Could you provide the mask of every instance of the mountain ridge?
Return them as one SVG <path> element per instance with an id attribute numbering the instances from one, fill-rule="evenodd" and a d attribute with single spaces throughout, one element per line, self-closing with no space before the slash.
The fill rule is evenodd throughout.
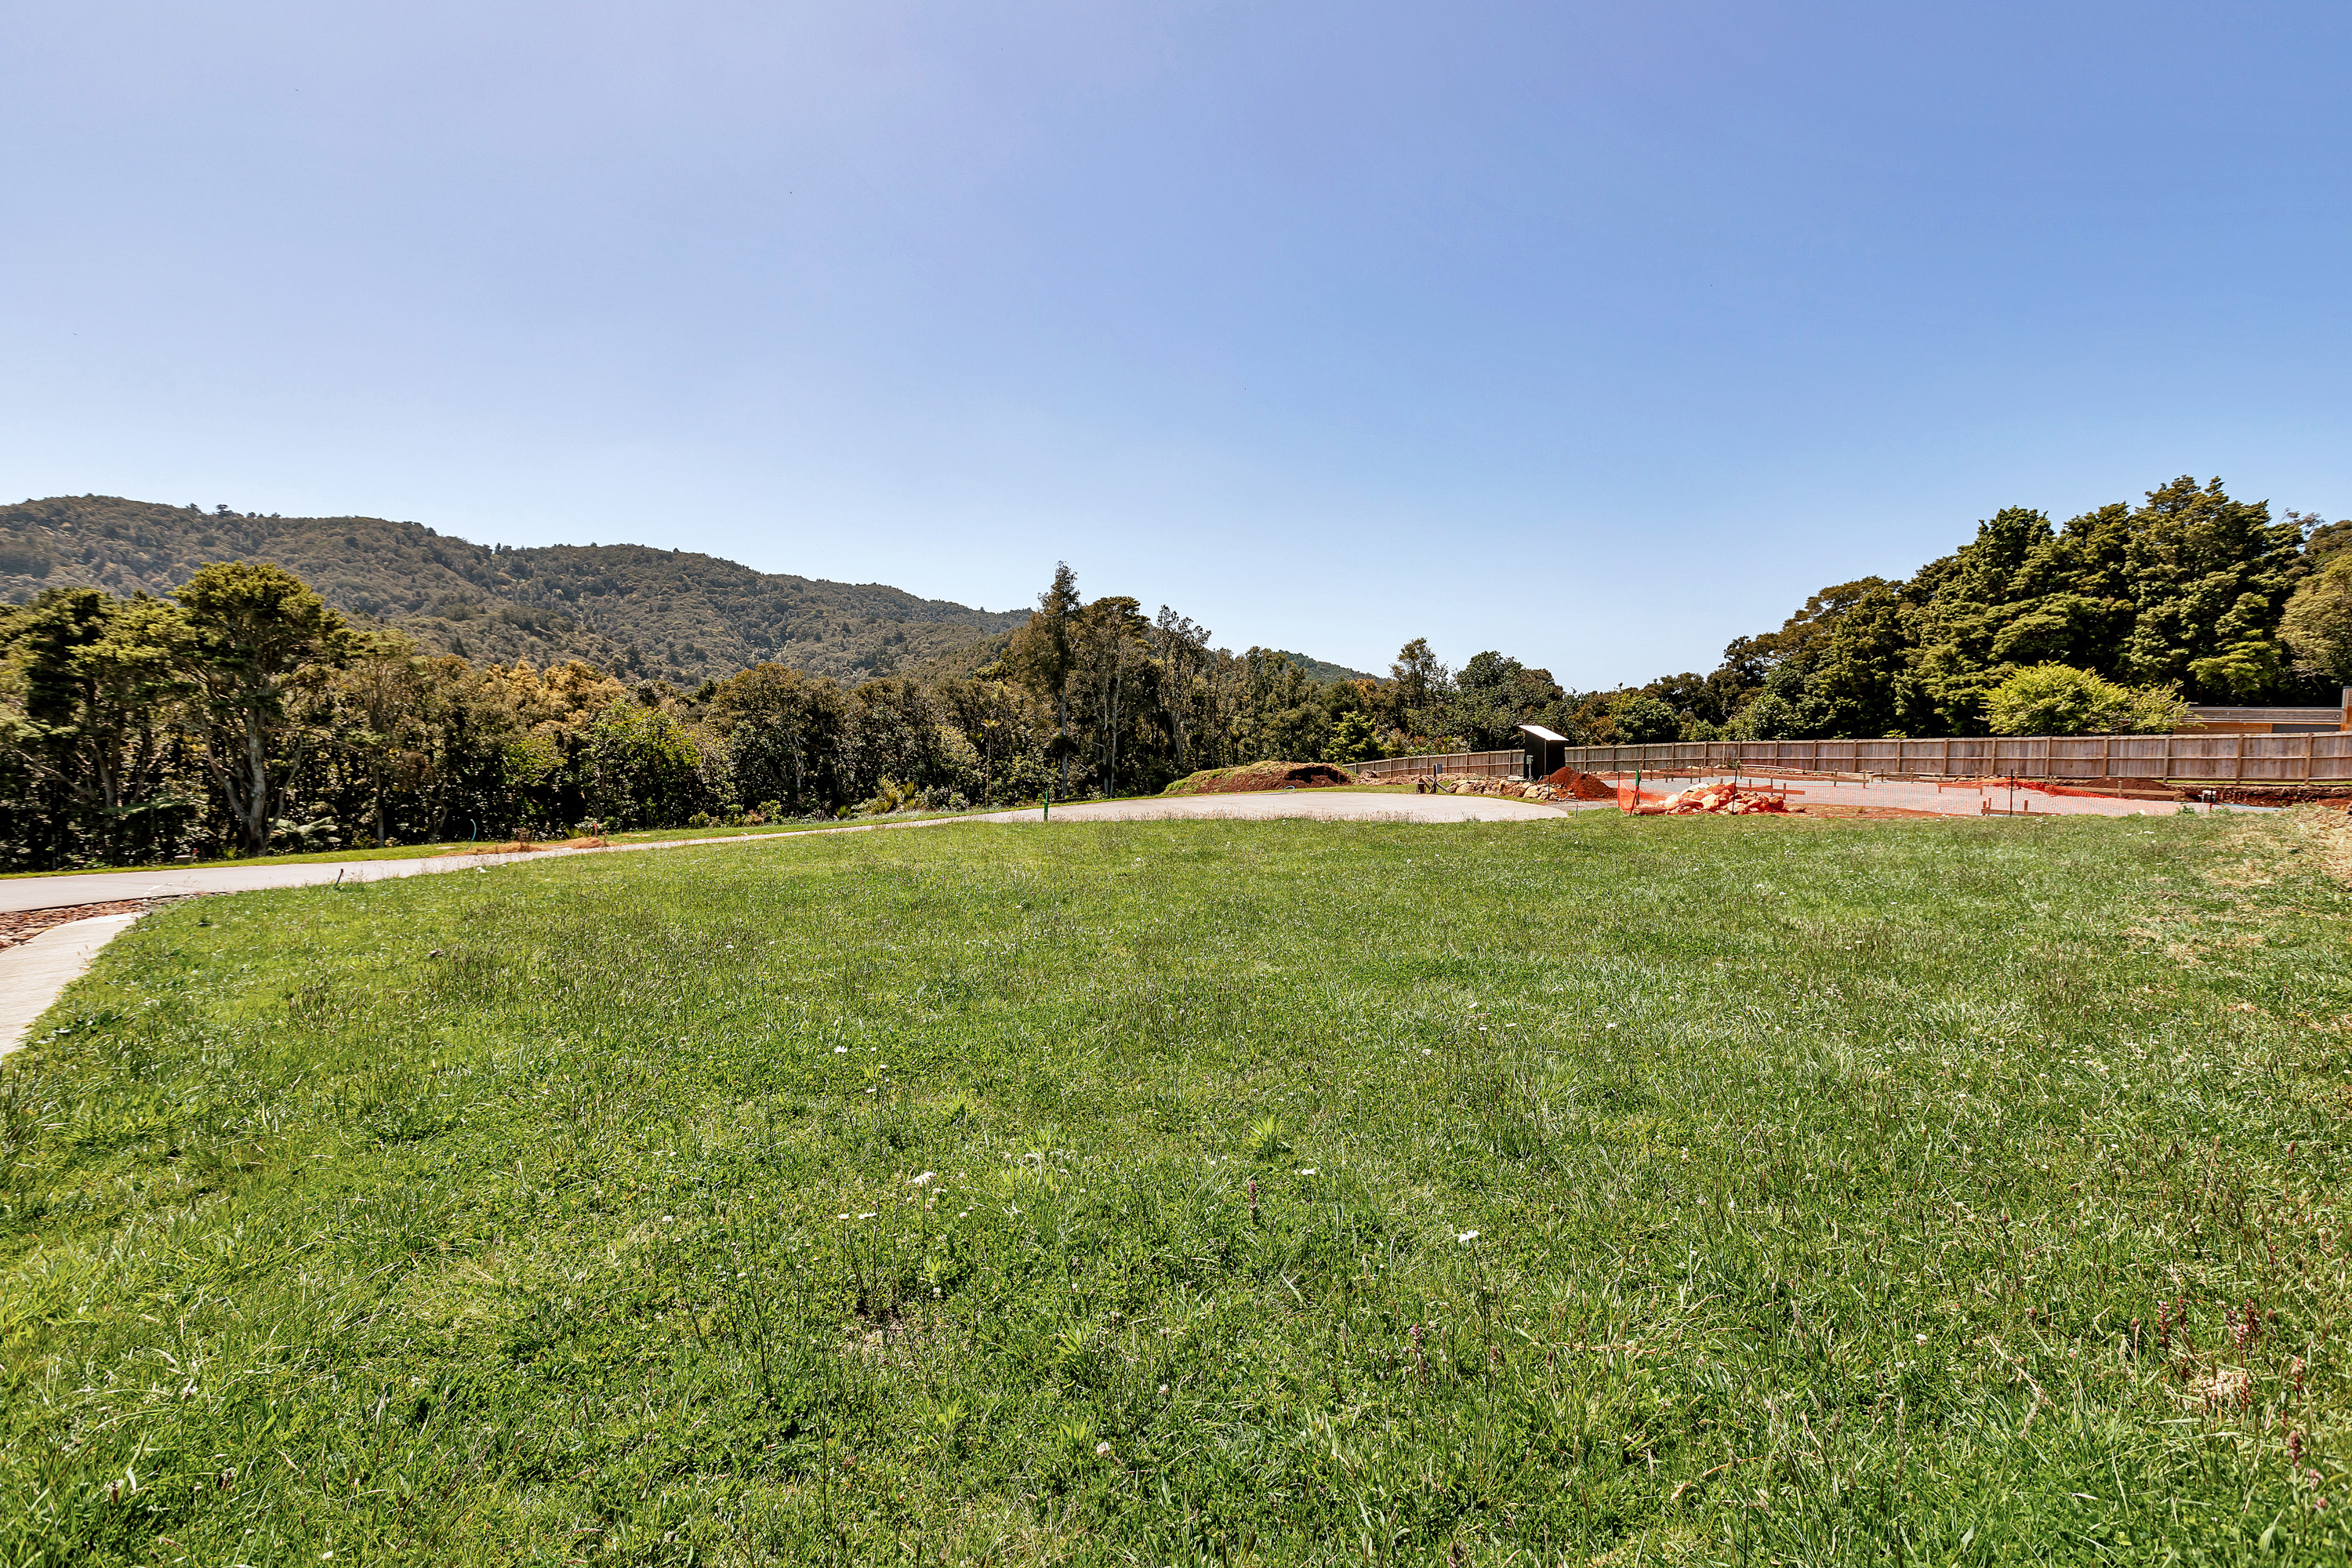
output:
<path id="1" fill-rule="evenodd" d="M 0 508 L 0 600 L 22 604 L 45 586 L 92 585 L 118 594 L 171 592 L 204 563 L 230 558 L 273 562 L 305 578 L 329 604 L 367 622 L 397 628 L 428 647 L 485 661 L 544 663 L 576 658 L 632 677 L 692 684 L 771 659 L 845 681 L 911 672 L 1023 623 L 1027 610 L 989 612 L 875 583 L 853 584 L 761 571 L 716 556 L 638 544 L 485 546 L 416 523 L 369 517 L 292 518 L 89 496 L 37 498 Z"/>

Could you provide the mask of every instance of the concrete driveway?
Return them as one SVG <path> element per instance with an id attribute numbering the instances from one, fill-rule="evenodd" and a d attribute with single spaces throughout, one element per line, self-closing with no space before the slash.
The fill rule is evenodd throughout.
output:
<path id="1" fill-rule="evenodd" d="M 615 845 L 598 849 L 550 849 L 509 855 L 456 855 L 318 863 L 243 865 L 108 871 L 0 880 L 0 911 L 19 911 L 134 900 L 378 880 L 586 854 L 608 854 L 756 842 L 812 835 L 942 826 L 961 823 L 1037 823 L 1042 812 L 1031 809 L 905 822 L 880 820 L 771 833 L 741 833 L 661 842 Z M 1440 822 L 1522 820 L 1564 815 L 1559 807 L 1507 798 L 1402 795 L 1333 789 L 1072 804 L 1053 807 L 1052 821 L 1305 818 Z"/>
<path id="2" fill-rule="evenodd" d="M 1077 803 L 1052 807 L 1053 822 L 1267 819 L 1286 818 L 1439 823 L 1515 821 L 1557 818 L 1568 814 L 1563 806 L 1507 797 L 1373 793 L 1341 789 L 1318 789 Z M 991 814 L 982 820 L 1008 823 L 1039 821 L 1043 813 L 1031 809 Z"/>

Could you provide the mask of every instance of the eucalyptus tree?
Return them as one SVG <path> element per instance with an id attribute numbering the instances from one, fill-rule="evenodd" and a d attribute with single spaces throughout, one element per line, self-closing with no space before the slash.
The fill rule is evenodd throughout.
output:
<path id="1" fill-rule="evenodd" d="M 1159 694 L 1172 748 L 1174 770 L 1181 776 L 1193 771 L 1192 737 L 1198 722 L 1199 682 L 1213 663 L 1208 630 L 1163 604 L 1148 635 L 1160 668 Z"/>
<path id="2" fill-rule="evenodd" d="M 1053 706 L 1056 731 L 1051 748 L 1058 765 L 1062 785 L 1067 794 L 1071 762 L 1078 750 L 1070 731 L 1069 687 L 1079 658 L 1077 638 L 1083 603 L 1074 574 L 1066 563 L 1058 563 L 1052 582 L 1040 596 L 1037 609 L 1012 638 L 1003 662 L 1014 676 Z"/>
<path id="3" fill-rule="evenodd" d="M 273 813 L 303 760 L 310 737 L 289 719 L 289 698 L 298 686 L 321 684 L 327 670 L 344 658 L 350 637 L 342 619 L 297 577 L 276 565 L 239 562 L 205 565 L 174 594 L 185 634 L 173 642 L 175 664 L 193 689 L 188 712 L 202 741 L 205 763 L 242 847 L 251 854 L 267 849 Z"/>
<path id="4" fill-rule="evenodd" d="M 1157 706 L 1151 691 L 1150 624 L 1141 616 L 1138 601 L 1129 596 L 1107 595 L 1087 605 L 1080 617 L 1078 642 L 1094 742 L 1093 751 L 1098 777 L 1105 794 L 1117 794 L 1123 765 L 1131 773 L 1141 759 L 1138 722 Z"/>

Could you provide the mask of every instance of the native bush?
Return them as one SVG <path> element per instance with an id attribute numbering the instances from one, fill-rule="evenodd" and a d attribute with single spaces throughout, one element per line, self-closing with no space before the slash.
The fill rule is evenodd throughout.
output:
<path id="1" fill-rule="evenodd" d="M 2062 735 L 2166 732 L 2181 727 L 2189 713 L 2173 687 L 2130 689 L 2084 670 L 2059 664 L 2043 664 L 2019 670 L 1991 691 L 1986 704 L 1987 721 L 1994 733 L 2008 735 Z"/>

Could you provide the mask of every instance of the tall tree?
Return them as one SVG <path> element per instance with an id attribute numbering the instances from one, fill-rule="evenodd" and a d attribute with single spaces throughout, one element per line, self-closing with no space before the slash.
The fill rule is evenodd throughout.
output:
<path id="1" fill-rule="evenodd" d="M 1210 631 L 1163 604 L 1150 631 L 1154 648 L 1160 668 L 1160 694 L 1172 748 L 1175 771 L 1181 776 L 1193 771 L 1192 735 L 1195 725 L 1196 683 L 1208 665 Z"/>
<path id="2" fill-rule="evenodd" d="M 1004 662 L 1016 677 L 1053 705 L 1056 731 L 1053 743 L 1064 791 L 1067 793 L 1070 765 L 1076 750 L 1069 727 L 1069 686 L 1077 658 L 1076 639 L 1082 600 L 1073 574 L 1066 563 L 1057 563 L 1054 578 L 1029 620 L 1013 635 Z"/>
<path id="3" fill-rule="evenodd" d="M 1397 726 L 1415 737 L 1433 737 L 1446 731 L 1446 717 L 1440 706 L 1452 693 L 1452 680 L 1446 667 L 1438 661 L 1425 638 L 1416 637 L 1403 646 L 1391 669 Z"/>
<path id="4" fill-rule="evenodd" d="M 180 668 L 196 689 L 193 714 L 204 741 L 205 763 L 240 844 L 250 854 L 268 847 L 271 817 L 301 760 L 303 742 L 289 722 L 287 700 L 291 684 L 340 657 L 347 633 L 343 621 L 292 574 L 268 563 L 226 563 L 203 567 L 173 595 L 184 613 L 187 635 L 178 645 Z"/>
<path id="5" fill-rule="evenodd" d="M 1076 669 L 1087 700 L 1093 758 L 1100 788 L 1116 795 L 1123 761 L 1131 760 L 1130 733 L 1137 713 L 1146 710 L 1142 687 L 1150 664 L 1148 638 L 1150 629 L 1133 597 L 1108 595 L 1089 603 L 1076 619 L 1073 639 Z"/>
<path id="6" fill-rule="evenodd" d="M 1545 669 L 1528 669 L 1517 659 L 1490 649 L 1474 656 L 1456 675 L 1448 729 L 1461 735 L 1470 750 L 1501 750 L 1517 744 L 1517 726 L 1525 722 L 1547 722 L 1556 727 L 1565 720 L 1566 695 Z"/>
<path id="7" fill-rule="evenodd" d="M 2352 685 L 2352 552 L 2338 552 L 2323 558 L 2321 566 L 2297 586 L 2282 616 L 2281 637 L 2291 650 L 2299 672 L 2338 686 Z"/>
<path id="8" fill-rule="evenodd" d="M 844 720 L 843 698 L 834 683 L 769 661 L 737 675 L 719 686 L 712 700 L 713 721 L 728 740 L 740 796 L 756 805 L 773 799 L 796 815 L 838 803 L 836 766 Z"/>
<path id="9" fill-rule="evenodd" d="M 1303 761 L 1320 757 L 1325 748 L 1330 716 L 1304 671 L 1284 651 L 1253 647 L 1244 655 L 1244 687 L 1241 707 L 1233 724 L 1235 758 L 1242 762 L 1275 760 Z"/>
<path id="10" fill-rule="evenodd" d="M 339 730 L 338 742 L 355 757 L 367 782 L 369 812 L 375 842 L 382 845 L 387 838 L 386 792 L 402 773 L 415 771 L 402 766 L 404 757 L 416 756 L 426 685 L 423 663 L 411 641 L 395 632 L 353 636 L 347 663 L 335 676 L 331 689 L 341 709 L 360 721 Z"/>
<path id="11" fill-rule="evenodd" d="M 174 750 L 176 703 L 187 689 L 172 658 L 183 630 L 176 608 L 142 594 L 121 601 L 93 588 L 47 589 L 0 626 L 0 641 L 16 652 L 26 731 L 20 742 L 40 805 L 26 848 L 39 864 L 58 865 L 87 852 L 107 860 L 156 850 L 171 827 L 164 816 L 187 815 L 188 805 L 168 774 L 168 756 Z"/>

